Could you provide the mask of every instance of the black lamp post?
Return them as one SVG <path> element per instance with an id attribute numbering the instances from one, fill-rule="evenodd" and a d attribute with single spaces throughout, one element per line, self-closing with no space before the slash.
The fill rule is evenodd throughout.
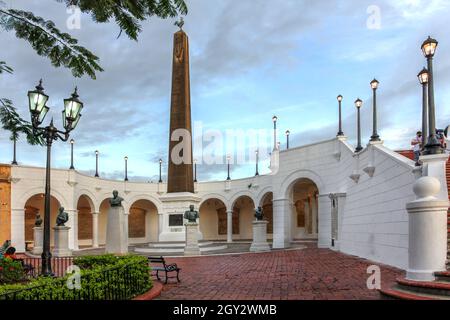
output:
<path id="1" fill-rule="evenodd" d="M 274 124 L 273 128 L 274 132 L 273 131 L 274 139 L 274 150 L 278 149 L 277 148 L 277 135 L 276 137 L 277 123 L 278 120 L 277 116 L 273 116 L 272 120 L 273 122 L 273 126 Z"/>
<path id="2" fill-rule="evenodd" d="M 163 160 L 161 158 L 159 161 L 159 183 L 160 183 L 164 182 L 162 180 L 162 164 Z"/>
<path id="3" fill-rule="evenodd" d="M 422 150 L 424 150 L 424 148 L 428 141 L 428 92 L 427 94 L 428 86 L 428 70 L 424 67 L 421 72 L 418 75 L 419 81 L 422 86 L 422 99 L 423 97 L 422 106 Z"/>
<path id="4" fill-rule="evenodd" d="M 285 134 L 286 134 L 286 141 L 287 149 L 288 149 L 290 148 L 289 143 L 290 132 L 288 129 Z"/>
<path id="5" fill-rule="evenodd" d="M 375 79 L 373 80 L 372 80 L 370 84 L 373 91 L 373 130 L 372 135 L 370 141 L 372 142 L 376 142 L 380 141 L 380 138 L 377 132 L 377 109 L 376 92 L 378 88 L 379 84 L 379 82 Z"/>
<path id="6" fill-rule="evenodd" d="M 361 134 L 360 115 L 360 110 L 362 106 L 363 103 L 361 99 L 358 98 L 355 102 L 355 105 L 357 109 L 357 146 L 355 150 L 357 153 L 363 150 L 363 148 L 361 144 Z"/>
<path id="7" fill-rule="evenodd" d="M 125 176 L 124 181 L 128 181 L 127 168 L 128 160 L 128 156 L 126 156 L 124 157 L 125 163 Z"/>
<path id="8" fill-rule="evenodd" d="M 194 159 L 194 182 L 197 182 L 197 161 L 198 160 Z"/>
<path id="9" fill-rule="evenodd" d="M 424 155 L 438 154 L 442 154 L 443 152 L 441 145 L 436 136 L 435 115 L 434 85 L 433 64 L 433 59 L 438 43 L 435 39 L 428 37 L 428 39 L 424 41 L 421 48 L 425 57 L 427 58 L 428 80 L 428 122 L 429 136 L 428 141 L 423 152 Z"/>
<path id="10" fill-rule="evenodd" d="M 227 180 L 231 180 L 230 173 L 230 163 L 231 157 L 229 156 L 227 156 L 227 174 L 228 172 L 227 176 Z"/>
<path id="11" fill-rule="evenodd" d="M 99 177 L 98 167 L 99 151 L 97 150 L 95 151 L 96 159 L 96 168 L 95 177 Z"/>
<path id="12" fill-rule="evenodd" d="M 71 148 L 71 164 L 69 169 L 72 170 L 76 169 L 75 168 L 74 165 L 74 152 L 73 154 L 74 148 L 74 143 L 75 143 L 74 139 L 72 139 L 70 140 Z"/>
<path id="13" fill-rule="evenodd" d="M 58 130 L 53 124 L 53 118 L 48 126 L 44 127 L 40 127 L 49 109 L 46 105 L 49 97 L 44 92 L 41 79 L 35 91 L 28 91 L 29 108 L 31 115 L 31 121 L 33 128 L 33 134 L 37 137 L 41 136 L 45 139 L 47 148 L 46 174 L 44 214 L 44 234 L 42 260 L 42 275 L 47 276 L 52 276 L 50 244 L 50 208 L 51 196 L 50 192 L 51 172 L 51 149 L 53 141 L 59 140 L 68 141 L 70 132 L 75 129 L 80 119 L 83 107 L 83 103 L 78 98 L 77 89 L 76 87 L 72 97 L 64 100 L 64 109 L 62 113 L 64 131 Z"/>
<path id="14" fill-rule="evenodd" d="M 255 176 L 259 176 L 259 152 L 257 149 L 255 152 L 256 160 L 255 158 L 256 162 L 256 169 Z"/>
<path id="15" fill-rule="evenodd" d="M 339 132 L 338 130 L 337 136 L 340 137 L 344 136 L 344 133 L 342 129 L 342 104 L 343 96 L 341 95 L 340 94 L 337 98 L 339 106 Z"/>

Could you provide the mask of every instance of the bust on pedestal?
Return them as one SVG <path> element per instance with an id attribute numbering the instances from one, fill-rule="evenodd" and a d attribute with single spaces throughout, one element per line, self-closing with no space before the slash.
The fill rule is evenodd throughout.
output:
<path id="1" fill-rule="evenodd" d="M 69 219 L 67 211 L 65 212 L 63 207 L 60 207 L 58 215 L 56 221 L 56 226 L 52 229 L 54 229 L 54 248 L 52 253 L 54 257 L 64 257 L 71 256 L 72 252 L 69 248 L 69 233 L 70 227 L 65 226 L 65 224 Z"/>
<path id="2" fill-rule="evenodd" d="M 198 242 L 199 225 L 197 222 L 199 215 L 198 211 L 195 211 L 193 205 L 191 205 L 190 210 L 185 212 L 184 219 L 186 219 L 189 221 L 185 224 L 186 230 L 186 241 L 184 253 L 185 256 L 197 256 L 201 254 Z"/>
<path id="3" fill-rule="evenodd" d="M 263 220 L 263 211 L 261 207 L 257 207 L 259 208 L 255 212 L 255 216 L 256 220 L 253 223 L 253 241 L 250 248 L 250 252 L 261 252 L 270 251 L 270 247 L 267 241 L 267 229 L 268 221 Z"/>
<path id="4" fill-rule="evenodd" d="M 34 236 L 34 240 L 32 254 L 37 255 L 41 255 L 43 251 L 43 230 L 42 223 L 43 221 L 39 213 L 37 213 L 35 221 L 35 225 L 33 228 Z"/>
<path id="5" fill-rule="evenodd" d="M 120 197 L 117 190 L 113 190 L 113 197 L 109 199 L 110 207 L 108 214 L 107 226 L 106 243 L 106 253 L 119 254 L 128 254 L 128 240 L 126 226 L 127 226 L 125 213 L 122 204 L 123 198 Z"/>

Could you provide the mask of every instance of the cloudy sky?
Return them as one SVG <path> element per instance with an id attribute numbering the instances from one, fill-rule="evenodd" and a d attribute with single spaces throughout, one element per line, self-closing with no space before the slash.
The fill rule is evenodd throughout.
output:
<path id="1" fill-rule="evenodd" d="M 251 129 L 263 133 L 256 142 L 251 139 L 239 139 L 233 151 L 253 154 L 256 146 L 266 154 L 271 150 L 271 117 L 277 114 L 280 139 L 284 148 L 284 131 L 291 130 L 291 146 L 298 146 L 335 137 L 337 130 L 337 94 L 343 94 L 344 131 L 353 144 L 357 133 L 354 100 L 359 97 L 365 101 L 362 112 L 363 138 L 365 144 L 371 134 L 371 93 L 369 82 L 375 77 L 380 81 L 379 98 L 379 133 L 387 146 L 396 149 L 408 149 L 410 140 L 421 124 L 421 88 L 415 75 L 426 65 L 419 46 L 429 34 L 440 41 L 435 60 L 436 111 L 438 127 L 442 128 L 450 124 L 450 43 L 448 35 L 448 18 L 450 14 L 450 0 L 276 0 L 187 0 L 190 12 L 185 18 L 185 31 L 189 35 L 191 55 L 191 100 L 196 139 L 194 156 L 202 162 L 202 151 L 208 150 L 207 135 L 242 131 L 246 137 Z M 129 156 L 129 175 L 133 180 L 156 181 L 158 170 L 157 160 L 162 157 L 167 163 L 171 78 L 172 34 L 177 31 L 173 19 L 147 21 L 137 42 L 128 39 L 125 34 L 118 38 L 119 30 L 115 24 L 96 24 L 86 15 L 81 15 L 81 29 L 69 30 L 67 24 L 68 14 L 64 5 L 53 0 L 3 0 L 8 7 L 30 10 L 46 19 L 52 19 L 60 29 L 69 33 L 97 55 L 105 71 L 97 76 L 97 80 L 73 78 L 69 70 L 52 67 L 45 58 L 38 57 L 26 42 L 15 38 L 14 34 L 0 30 L 1 58 L 14 68 L 14 74 L 0 76 L 0 96 L 12 99 L 23 117 L 29 118 L 26 93 L 42 78 L 56 124 L 61 127 L 62 99 L 69 97 L 76 84 L 85 107 L 80 124 L 71 136 L 75 139 L 75 166 L 79 171 L 92 172 L 95 165 L 94 150 L 100 150 L 100 176 L 123 179 L 123 157 Z M 22 139 L 18 146 L 18 160 L 22 165 L 45 166 L 45 150 L 41 147 L 30 147 Z M 70 165 L 70 145 L 59 141 L 53 145 L 53 167 L 66 168 Z M 226 179 L 226 165 L 203 165 L 198 170 L 199 180 Z M 12 156 L 12 145 L 6 132 L 0 130 L 0 163 L 10 163 Z M 254 175 L 254 164 L 233 166 L 232 178 L 240 178 Z M 216 154 L 224 157 L 229 151 L 224 147 L 231 144 L 228 139 Z M 261 172 L 267 172 L 267 160 L 262 159 Z"/>

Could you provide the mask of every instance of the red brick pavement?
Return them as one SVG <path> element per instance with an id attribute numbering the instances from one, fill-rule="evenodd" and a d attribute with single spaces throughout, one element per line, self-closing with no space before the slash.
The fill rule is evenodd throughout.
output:
<path id="1" fill-rule="evenodd" d="M 377 263 L 325 249 L 309 248 L 303 250 L 287 251 L 276 251 L 268 253 L 184 258 L 167 258 L 167 262 L 176 262 L 181 269 L 181 283 L 165 285 L 162 293 L 159 299 L 196 300 L 260 300 L 349 299 L 381 299 L 378 291 L 367 290 L 366 281 L 369 276 L 366 272 L 368 266 Z M 383 287 L 391 287 L 395 282 L 396 277 L 403 275 L 403 271 L 391 267 L 380 265 L 381 269 Z"/>

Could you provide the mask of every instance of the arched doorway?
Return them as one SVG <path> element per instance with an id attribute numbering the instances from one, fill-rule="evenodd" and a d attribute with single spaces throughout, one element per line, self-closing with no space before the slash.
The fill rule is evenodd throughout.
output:
<path id="1" fill-rule="evenodd" d="M 130 244 L 135 244 L 153 242 L 158 242 L 158 237 L 159 225 L 157 208 L 154 203 L 148 200 L 139 200 L 133 203 L 130 209 L 128 220 L 128 235 Z"/>
<path id="2" fill-rule="evenodd" d="M 77 202 L 78 220 L 78 247 L 85 247 L 92 246 L 93 242 L 93 213 L 95 209 L 93 203 L 92 199 L 85 195 L 81 195 Z"/>
<path id="3" fill-rule="evenodd" d="M 266 220 L 269 222 L 267 226 L 267 232 L 268 238 L 273 238 L 273 193 L 271 192 L 267 192 L 263 197 L 261 201 L 260 206 L 262 207 L 264 216 L 264 220 Z"/>
<path id="4" fill-rule="evenodd" d="M 200 220 L 199 218 L 200 227 L 199 225 L 204 240 L 227 240 L 227 210 L 225 205 L 222 200 L 211 198 L 203 202 L 199 209 Z"/>
<path id="5" fill-rule="evenodd" d="M 235 200 L 233 204 L 233 228 L 238 230 L 237 235 L 233 235 L 233 239 L 248 240 L 253 239 L 253 230 L 252 224 L 254 220 L 255 205 L 253 200 L 248 196 L 241 196 Z M 235 221 L 235 215 L 237 218 Z"/>
<path id="6" fill-rule="evenodd" d="M 291 198 L 293 204 L 292 209 L 292 239 L 317 239 L 318 235 L 318 194 L 319 194 L 317 185 L 309 179 L 304 178 L 296 181 L 292 187 Z"/>
<path id="7" fill-rule="evenodd" d="M 25 220 L 25 243 L 32 243 L 34 240 L 34 233 L 33 229 L 35 225 L 35 220 L 37 213 L 39 213 L 43 221 L 45 220 L 44 204 L 45 204 L 44 194 L 36 194 L 31 197 L 26 201 L 24 210 L 25 212 L 24 218 Z M 50 244 L 53 245 L 54 239 L 54 234 L 53 228 L 56 224 L 56 218 L 58 214 L 58 211 L 61 205 L 59 201 L 55 197 L 51 196 L 50 207 Z M 44 226 L 44 222 L 43 222 L 42 226 Z M 32 246 L 28 246 L 29 248 Z"/>

